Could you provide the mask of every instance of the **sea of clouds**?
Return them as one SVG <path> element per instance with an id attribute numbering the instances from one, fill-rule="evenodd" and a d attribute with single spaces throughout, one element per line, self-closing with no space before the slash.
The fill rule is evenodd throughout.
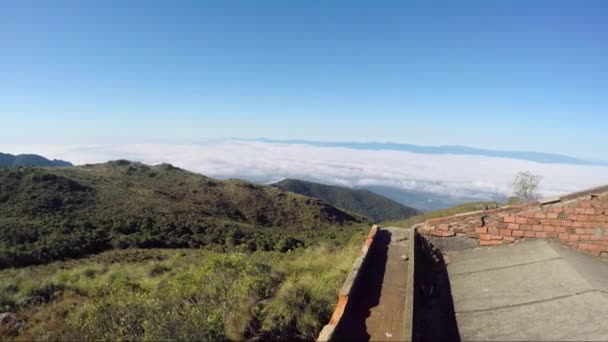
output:
<path id="1" fill-rule="evenodd" d="M 274 143 L 247 141 L 224 140 L 207 142 L 199 144 L 117 144 L 77 146 L 61 145 L 34 145 L 28 146 L 0 145 L 0 151 L 7 153 L 34 153 L 50 158 L 64 159 L 75 164 L 96 163 L 119 159 L 126 159 L 150 164 L 167 163 L 192 171 L 219 178 L 241 178 L 262 183 L 268 183 L 287 178 L 298 178 L 354 187 L 370 185 L 390 186 L 406 190 L 413 190 L 461 196 L 487 197 L 497 193 L 508 195 L 510 181 L 518 171 L 529 171 L 543 176 L 541 193 L 545 196 L 554 196 L 601 185 L 608 184 L 608 166 L 545 164 L 535 162 L 493 157 L 461 155 L 436 155 L 387 150 L 360 150 L 338 147 L 321 147 L 302 144 Z"/>

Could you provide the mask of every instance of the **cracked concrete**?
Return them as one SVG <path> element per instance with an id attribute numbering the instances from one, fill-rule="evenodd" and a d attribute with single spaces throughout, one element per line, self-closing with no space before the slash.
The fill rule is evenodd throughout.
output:
<path id="1" fill-rule="evenodd" d="M 597 340 L 604 341 L 608 339 L 608 325 L 604 323 L 608 317 L 608 264 L 598 259 L 544 240 L 529 240 L 517 244 L 497 247 L 471 249 L 447 253 L 451 261 L 448 267 L 456 318 L 462 340 L 523 340 L 587 340 Z"/>

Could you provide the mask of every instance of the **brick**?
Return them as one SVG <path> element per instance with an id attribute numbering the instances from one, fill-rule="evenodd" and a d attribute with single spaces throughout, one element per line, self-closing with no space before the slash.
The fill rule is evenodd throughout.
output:
<path id="1" fill-rule="evenodd" d="M 543 225 L 533 225 L 532 229 L 535 231 L 543 231 L 544 227 Z"/>
<path id="2" fill-rule="evenodd" d="M 520 225 L 520 229 L 523 230 L 532 230 L 532 225 Z"/>
<path id="3" fill-rule="evenodd" d="M 573 234 L 572 233 L 569 237 L 569 241 L 579 241 L 580 239 L 579 235 Z"/>
<path id="4" fill-rule="evenodd" d="M 519 224 L 526 224 L 528 223 L 528 219 L 524 217 L 517 217 L 516 219 L 516 223 Z"/>
<path id="5" fill-rule="evenodd" d="M 504 222 L 507 223 L 515 223 L 516 221 L 516 217 L 512 216 L 508 216 L 504 217 Z"/>
<path id="6" fill-rule="evenodd" d="M 450 237 L 455 235 L 455 232 L 453 231 L 432 231 L 430 234 L 434 236 L 443 237 Z"/>
<path id="7" fill-rule="evenodd" d="M 481 240 L 479 243 L 480 246 L 493 246 L 500 245 L 504 242 L 501 240 Z"/>
<path id="8" fill-rule="evenodd" d="M 481 241 L 486 240 L 491 240 L 491 235 L 487 234 L 480 234 L 479 236 L 479 240 Z"/>
<path id="9" fill-rule="evenodd" d="M 546 218 L 546 214 L 541 212 L 537 213 L 535 213 L 534 218 L 541 219 L 542 219 Z"/>
<path id="10" fill-rule="evenodd" d="M 548 238 L 557 239 L 559 234 L 560 233 L 554 232 L 547 232 L 547 234 Z"/>
<path id="11" fill-rule="evenodd" d="M 546 225 L 545 225 L 543 230 L 546 232 L 553 232 L 555 231 L 555 227 L 554 226 Z"/>
<path id="12" fill-rule="evenodd" d="M 512 230 L 508 229 L 499 229 L 500 235 L 505 236 L 511 236 L 512 232 Z"/>
<path id="13" fill-rule="evenodd" d="M 536 232 L 535 235 L 535 237 L 540 238 L 547 238 L 547 233 L 545 232 Z"/>
<path id="14" fill-rule="evenodd" d="M 585 214 L 588 215 L 595 215 L 595 209 L 591 208 L 589 208 L 585 210 Z"/>
<path id="15" fill-rule="evenodd" d="M 547 213 L 546 218 L 549 219 L 557 219 L 559 215 L 558 213 Z"/>
<path id="16" fill-rule="evenodd" d="M 587 243 L 579 243 L 578 245 L 578 249 L 586 250 L 591 249 L 591 245 Z"/>
<path id="17" fill-rule="evenodd" d="M 516 223 L 509 223 L 508 225 L 508 229 L 516 230 L 520 228 L 520 225 Z"/>
<path id="18" fill-rule="evenodd" d="M 602 252 L 607 250 L 606 246 L 602 245 L 592 244 L 590 248 L 590 250 L 595 251 Z"/>
<path id="19" fill-rule="evenodd" d="M 524 233 L 524 237 L 535 237 L 535 232 L 531 231 L 525 231 Z"/>
<path id="20" fill-rule="evenodd" d="M 566 229 L 566 227 L 558 226 L 555 227 L 555 232 L 561 233 L 565 233 Z"/>
<path id="21" fill-rule="evenodd" d="M 524 217 L 533 218 L 535 214 L 535 212 L 531 211 L 526 211 L 519 214 L 519 215 Z"/>
<path id="22" fill-rule="evenodd" d="M 508 242 L 510 243 L 515 241 L 517 239 L 514 237 L 506 236 L 508 237 L 504 237 L 503 240 L 503 241 Z"/>
<path id="23" fill-rule="evenodd" d="M 520 230 L 513 230 L 512 232 L 512 236 L 521 237 L 525 236 L 524 235 L 524 231 Z"/>
<path id="24" fill-rule="evenodd" d="M 575 208 L 574 213 L 579 215 L 584 214 L 585 214 L 586 209 L 584 208 Z"/>
<path id="25" fill-rule="evenodd" d="M 587 232 L 588 231 L 584 228 L 575 228 L 575 233 L 578 234 L 586 234 Z"/>
<path id="26" fill-rule="evenodd" d="M 558 235 L 559 239 L 564 240 L 569 240 L 569 234 L 566 233 L 562 233 Z"/>
<path id="27" fill-rule="evenodd" d="M 493 240 L 502 240 L 503 238 L 503 236 L 501 235 L 494 235 L 490 234 L 490 239 Z"/>
<path id="28" fill-rule="evenodd" d="M 591 235 L 580 235 L 580 241 L 590 241 L 591 239 Z"/>
<path id="29" fill-rule="evenodd" d="M 448 224 L 441 224 L 437 226 L 437 229 L 443 231 L 448 231 L 450 229 L 450 225 Z"/>
<path id="30" fill-rule="evenodd" d="M 573 214 L 574 212 L 574 208 L 568 207 L 564 207 L 563 210 L 564 213 L 567 214 Z"/>
<path id="31" fill-rule="evenodd" d="M 583 227 L 583 222 L 576 221 L 572 223 L 571 226 L 576 228 L 581 227 Z"/>
<path id="32" fill-rule="evenodd" d="M 488 229 L 484 227 L 477 227 L 476 229 L 475 227 L 475 232 L 481 234 L 486 234 L 488 231 Z"/>
<path id="33" fill-rule="evenodd" d="M 552 212 L 558 214 L 563 212 L 564 210 L 564 208 L 562 207 L 553 207 L 552 210 Z"/>
<path id="34" fill-rule="evenodd" d="M 500 233 L 499 229 L 495 228 L 488 228 L 488 233 L 491 234 L 495 235 L 499 235 Z"/>
<path id="35" fill-rule="evenodd" d="M 580 205 L 581 208 L 591 208 L 592 206 L 592 204 L 588 201 L 582 201 Z"/>

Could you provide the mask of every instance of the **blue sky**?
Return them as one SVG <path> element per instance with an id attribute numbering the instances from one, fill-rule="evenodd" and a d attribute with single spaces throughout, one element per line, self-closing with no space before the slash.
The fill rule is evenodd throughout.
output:
<path id="1" fill-rule="evenodd" d="M 608 2 L 597 1 L 219 1 L 1 1 L 0 12 L 0 144 L 53 143 L 75 144 L 121 142 L 185 143 L 223 137 L 328 140 L 385 141 L 433 145 L 454 144 L 488 148 L 534 150 L 607 160 L 608 96 Z"/>

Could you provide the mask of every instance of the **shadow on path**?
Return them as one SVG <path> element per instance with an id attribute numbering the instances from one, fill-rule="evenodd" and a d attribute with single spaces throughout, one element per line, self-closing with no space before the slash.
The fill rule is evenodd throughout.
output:
<path id="1" fill-rule="evenodd" d="M 414 307 L 413 330 L 413 341 L 461 341 L 455 314 L 450 282 L 445 262 L 440 251 L 420 235 L 416 235 L 416 265 L 414 277 Z"/>
<path id="2" fill-rule="evenodd" d="M 388 250 L 391 239 L 391 232 L 384 230 L 379 230 L 368 253 L 368 255 L 361 269 L 359 276 L 360 277 L 352 291 L 347 304 L 344 315 L 334 334 L 334 339 L 340 341 L 366 341 L 370 339 L 370 335 L 367 331 L 366 320 L 370 316 L 371 310 L 379 304 L 388 255 Z"/>

